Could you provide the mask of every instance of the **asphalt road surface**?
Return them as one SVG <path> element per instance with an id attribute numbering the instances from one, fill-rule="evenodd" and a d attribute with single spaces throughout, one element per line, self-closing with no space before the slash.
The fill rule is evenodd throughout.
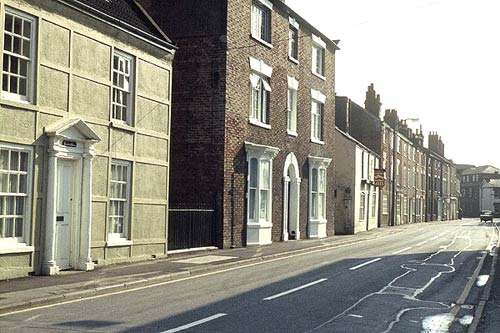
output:
<path id="1" fill-rule="evenodd" d="M 497 225 L 471 220 L 425 224 L 382 237 L 340 247 L 257 263 L 227 270 L 112 294 L 52 305 L 0 316 L 0 332 L 146 332 L 150 333 L 193 332 L 443 332 L 466 332 L 474 317 L 474 309 L 487 278 L 484 272 L 489 270 L 490 252 L 498 237 Z"/>

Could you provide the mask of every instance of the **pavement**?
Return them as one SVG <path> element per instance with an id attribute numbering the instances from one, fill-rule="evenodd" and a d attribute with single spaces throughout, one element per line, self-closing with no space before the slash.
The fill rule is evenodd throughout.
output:
<path id="1" fill-rule="evenodd" d="M 473 321 L 468 333 L 473 333 L 477 332 L 484 333 L 496 333 L 500 332 L 500 264 L 499 251 L 498 247 L 493 252 L 493 258 L 491 267 L 489 273 L 490 277 L 481 296 L 480 301 L 476 309 L 476 317 L 480 319 L 477 321 L 477 327 Z"/>
<path id="2" fill-rule="evenodd" d="M 0 281 L 0 315 L 33 307 L 126 290 L 186 278 L 250 264 L 257 262 L 344 246 L 401 232 L 409 228 L 417 228 L 417 223 L 403 226 L 380 228 L 354 235 L 337 235 L 322 239 L 279 242 L 264 246 L 229 249 L 209 249 L 178 252 L 169 252 L 168 258 L 132 263 L 103 266 L 89 272 L 71 271 L 63 271 L 57 276 L 32 276 L 10 280 Z M 469 332 L 500 332 L 500 272 L 496 274 L 499 249 L 495 249 L 489 279 L 476 310 L 476 319 L 469 328 Z"/>

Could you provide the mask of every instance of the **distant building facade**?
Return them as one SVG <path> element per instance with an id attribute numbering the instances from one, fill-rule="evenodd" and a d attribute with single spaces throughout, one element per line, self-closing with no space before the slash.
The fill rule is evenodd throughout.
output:
<path id="1" fill-rule="evenodd" d="M 467 168 L 461 172 L 461 200 L 460 205 L 464 217 L 479 217 L 481 209 L 481 186 L 484 182 L 488 183 L 493 179 L 500 179 L 500 169 L 489 165 L 481 166 Z"/>
<path id="2" fill-rule="evenodd" d="M 481 187 L 481 196 L 480 211 L 487 210 L 491 210 L 495 217 L 500 217 L 500 179 L 490 179 L 489 181 L 483 180 Z"/>

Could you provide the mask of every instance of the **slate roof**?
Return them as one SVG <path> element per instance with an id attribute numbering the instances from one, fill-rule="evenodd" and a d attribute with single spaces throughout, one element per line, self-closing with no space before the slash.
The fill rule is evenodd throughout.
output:
<path id="1" fill-rule="evenodd" d="M 349 134 L 343 131 L 339 128 L 336 126 L 335 125 L 335 130 L 340 134 L 346 138 L 347 140 L 351 141 L 362 148 L 375 156 L 380 159 L 380 155 L 379 154 L 368 147 L 366 146 L 355 138 L 353 137 Z"/>
<path id="2" fill-rule="evenodd" d="M 73 6 L 89 14 L 95 15 L 104 20 L 110 23 L 117 25 L 126 30 L 138 34 L 152 42 L 159 43 L 173 49 L 173 43 L 160 29 L 153 21 L 134 0 L 58 0 Z"/>
<path id="3" fill-rule="evenodd" d="M 484 174 L 489 174 L 500 173 L 500 169 L 490 165 L 486 165 L 484 166 L 480 166 L 467 169 L 461 174 L 463 175 Z"/>

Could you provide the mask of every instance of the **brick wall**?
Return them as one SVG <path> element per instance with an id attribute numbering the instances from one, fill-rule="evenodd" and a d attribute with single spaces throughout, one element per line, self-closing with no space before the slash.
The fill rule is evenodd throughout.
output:
<path id="1" fill-rule="evenodd" d="M 186 0 L 180 1 L 168 0 L 162 1 L 140 0 L 144 7 L 167 35 L 171 38 L 178 48 L 173 65 L 171 139 L 170 203 L 183 203 L 188 207 L 200 204 L 204 204 L 215 208 L 217 216 L 221 216 L 223 184 L 224 135 L 226 63 L 226 2 L 218 0 Z M 222 227 L 219 223 L 217 233 L 218 237 L 217 244 L 222 245 Z"/>
<path id="2" fill-rule="evenodd" d="M 220 197 L 221 209 L 218 213 L 217 245 L 221 247 L 246 246 L 247 166 L 244 141 L 277 147 L 281 150 L 273 161 L 272 190 L 272 241 L 280 241 L 282 233 L 283 168 L 287 155 L 292 151 L 298 160 L 302 181 L 300 185 L 300 226 L 301 238 L 307 237 L 309 181 L 307 159 L 309 155 L 322 157 L 333 158 L 335 104 L 334 85 L 335 46 L 328 42 L 325 63 L 326 80 L 322 80 L 311 73 L 312 40 L 312 29 L 300 20 L 299 45 L 299 65 L 288 59 L 288 14 L 284 5 L 275 0 L 272 15 L 272 49 L 251 37 L 251 0 L 205 1 L 185 0 L 181 1 L 167 0 L 163 1 L 141 0 L 142 4 L 179 48 L 173 65 L 172 128 L 170 190 L 170 202 L 213 202 Z M 260 60 L 272 67 L 269 122 L 271 130 L 249 124 L 250 96 L 249 79 L 250 73 L 249 56 Z M 324 145 L 311 143 L 311 88 L 321 91 L 327 97 L 324 109 Z M 293 76 L 299 81 L 298 96 L 297 137 L 287 136 L 287 75 Z M 333 175 L 334 161 L 327 170 L 327 232 L 330 236 L 334 233 Z"/>
<path id="3" fill-rule="evenodd" d="M 247 167 L 244 141 L 276 147 L 281 150 L 273 162 L 272 241 L 280 241 L 282 232 L 282 203 L 284 163 L 288 153 L 293 152 L 298 160 L 302 181 L 300 187 L 300 226 L 301 238 L 307 236 L 308 208 L 308 193 L 309 189 L 307 156 L 315 156 L 333 158 L 335 112 L 334 79 L 334 48 L 328 43 L 325 62 L 326 81 L 322 80 L 311 73 L 312 31 L 304 24 L 300 23 L 299 40 L 299 64 L 294 63 L 288 59 L 288 16 L 276 2 L 272 14 L 272 49 L 250 37 L 251 16 L 251 0 L 230 0 L 228 4 L 228 36 L 225 138 L 226 142 L 224 168 L 225 177 L 224 208 L 224 245 L 229 246 L 231 225 L 235 234 L 233 246 L 245 246 L 246 232 L 246 177 Z M 250 98 L 249 94 L 250 56 L 264 62 L 273 68 L 270 84 L 272 89 L 270 96 L 270 130 L 249 124 Z M 327 97 L 324 110 L 324 146 L 310 142 L 311 112 L 311 88 L 321 91 Z M 293 76 L 299 81 L 298 96 L 297 137 L 287 136 L 287 75 Z M 334 232 L 333 175 L 334 161 L 327 170 L 327 233 L 331 236 Z"/>

